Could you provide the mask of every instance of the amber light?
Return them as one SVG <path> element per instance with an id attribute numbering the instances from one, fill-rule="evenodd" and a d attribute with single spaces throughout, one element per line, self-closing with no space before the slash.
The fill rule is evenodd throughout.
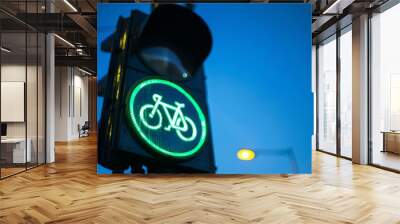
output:
<path id="1" fill-rule="evenodd" d="M 238 159 L 246 161 L 253 160 L 255 157 L 255 152 L 253 150 L 249 149 L 240 149 L 237 153 L 237 155 Z"/>

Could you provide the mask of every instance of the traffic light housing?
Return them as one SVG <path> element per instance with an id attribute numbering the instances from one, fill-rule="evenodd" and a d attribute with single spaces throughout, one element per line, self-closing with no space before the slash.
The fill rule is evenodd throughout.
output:
<path id="1" fill-rule="evenodd" d="M 111 52 L 111 57 L 108 74 L 103 82 L 102 93 L 104 97 L 100 122 L 98 146 L 98 160 L 100 164 L 114 171 L 124 170 L 131 166 L 140 172 L 143 165 L 149 173 L 212 173 L 216 172 L 208 111 L 204 69 L 203 64 L 211 50 L 212 42 L 211 34 L 205 22 L 191 10 L 181 5 L 167 4 L 159 6 L 149 15 L 137 10 L 132 11 L 130 18 L 119 18 L 116 31 L 102 43 L 102 50 Z"/>

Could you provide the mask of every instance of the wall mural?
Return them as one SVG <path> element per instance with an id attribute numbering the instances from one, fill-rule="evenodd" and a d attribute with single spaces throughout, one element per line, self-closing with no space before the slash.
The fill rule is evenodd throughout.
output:
<path id="1" fill-rule="evenodd" d="M 98 160 L 98 174 L 125 173 L 198 173 L 243 174 L 311 173 L 311 146 L 313 101 L 311 90 L 311 7 L 307 4 L 266 4 L 260 5 L 240 4 L 139 4 L 99 4 L 98 9 L 98 63 L 98 117 L 99 121 Z"/>

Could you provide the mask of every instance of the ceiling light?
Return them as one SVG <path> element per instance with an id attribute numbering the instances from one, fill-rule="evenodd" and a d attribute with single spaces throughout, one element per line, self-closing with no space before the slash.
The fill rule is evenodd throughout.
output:
<path id="1" fill-rule="evenodd" d="M 346 8 L 354 2 L 356 0 L 337 0 L 331 4 L 328 8 L 324 10 L 322 14 L 326 15 L 329 14 L 342 14 L 344 9 Z"/>
<path id="2" fill-rule="evenodd" d="M 326 9 L 324 11 L 322 14 L 326 14 L 330 13 L 331 10 L 335 8 L 340 1 L 341 0 L 336 0 L 335 2 Z"/>
<path id="3" fill-rule="evenodd" d="M 6 48 L 2 47 L 0 48 L 2 52 L 3 51 L 7 53 L 10 53 L 12 51 Z"/>
<path id="4" fill-rule="evenodd" d="M 255 156 L 255 152 L 253 150 L 249 149 L 240 149 L 237 153 L 237 155 L 238 159 L 246 161 L 253 160 Z"/>
<path id="5" fill-rule="evenodd" d="M 65 4 L 67 4 L 74 12 L 78 12 L 78 10 L 67 0 L 63 0 Z"/>
<path id="6" fill-rule="evenodd" d="M 73 48 L 75 48 L 75 45 L 74 45 L 70 42 L 60 36 L 56 34 L 53 35 L 68 45 Z"/>
<path id="7" fill-rule="evenodd" d="M 94 75 L 93 74 L 85 70 L 78 67 L 78 70 L 90 76 Z"/>
<path id="8" fill-rule="evenodd" d="M 78 48 L 77 47 L 76 51 L 78 55 L 84 55 L 85 54 L 83 50 L 84 49 Z"/>

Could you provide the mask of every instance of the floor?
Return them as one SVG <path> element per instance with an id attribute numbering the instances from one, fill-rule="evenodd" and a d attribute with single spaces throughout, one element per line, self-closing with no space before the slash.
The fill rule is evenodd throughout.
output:
<path id="1" fill-rule="evenodd" d="M 18 173 L 25 171 L 27 169 L 35 168 L 36 164 L 28 164 L 28 165 L 25 169 L 25 165 L 24 165 L 17 167 L 5 168 L 1 168 L 1 178 L 4 178 L 15 174 Z"/>
<path id="2" fill-rule="evenodd" d="M 25 171 L 25 168 L 1 168 L 1 176 L 2 178 L 5 177 L 21 172 Z"/>
<path id="3" fill-rule="evenodd" d="M 217 176 L 207 175 L 152 176 L 148 177 L 115 175 L 111 176 L 97 176 L 96 171 L 96 138 L 91 137 L 73 142 L 56 145 L 56 163 L 36 168 L 15 176 L 0 181 L 0 223 L 178 223 L 400 223 L 400 175 L 369 166 L 352 165 L 350 161 L 338 158 L 319 152 L 313 154 L 313 175 L 270 176 L 238 175 Z"/>

